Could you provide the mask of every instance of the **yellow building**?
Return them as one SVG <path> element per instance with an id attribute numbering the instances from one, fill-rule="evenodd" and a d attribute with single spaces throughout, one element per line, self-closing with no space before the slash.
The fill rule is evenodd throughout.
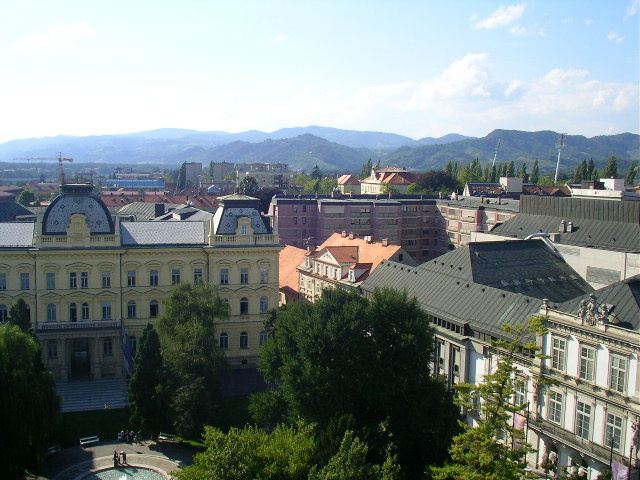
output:
<path id="1" fill-rule="evenodd" d="M 135 352 L 137 341 L 147 323 L 154 323 L 163 310 L 163 302 L 175 284 L 182 282 L 206 282 L 216 287 L 230 305 L 231 316 L 219 326 L 218 340 L 231 366 L 255 365 L 258 349 L 267 337 L 262 325 L 267 310 L 278 305 L 278 253 L 282 247 L 269 217 L 259 214 L 258 199 L 239 195 L 221 196 L 219 208 L 209 222 L 178 222 L 174 221 L 124 222 L 112 218 L 89 184 L 62 184 L 61 193 L 46 210 L 41 223 L 0 223 L 0 321 L 6 320 L 8 310 L 20 297 L 26 301 L 33 327 L 41 343 L 45 363 L 60 381 L 82 378 L 124 377 L 127 373 L 123 353 L 126 344 Z"/>

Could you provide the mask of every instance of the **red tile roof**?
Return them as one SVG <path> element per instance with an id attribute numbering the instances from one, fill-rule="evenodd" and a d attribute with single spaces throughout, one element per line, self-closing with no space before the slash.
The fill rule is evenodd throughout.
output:
<path id="1" fill-rule="evenodd" d="M 298 292 L 298 275 L 297 266 L 302 265 L 307 250 L 288 245 L 279 253 L 279 289 Z"/>
<path id="2" fill-rule="evenodd" d="M 348 184 L 355 185 L 359 185 L 360 181 L 354 177 L 355 176 L 348 174 L 347 174 L 340 176 L 337 180 L 337 184 L 340 185 Z"/>

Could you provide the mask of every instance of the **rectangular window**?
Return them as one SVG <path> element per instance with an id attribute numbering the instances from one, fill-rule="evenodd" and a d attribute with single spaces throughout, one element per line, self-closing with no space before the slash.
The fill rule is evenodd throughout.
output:
<path id="1" fill-rule="evenodd" d="M 75 272 L 71 272 L 69 275 L 69 288 L 72 289 L 76 289 L 77 287 L 77 273 Z"/>
<path id="2" fill-rule="evenodd" d="M 609 448 L 613 445 L 613 450 L 620 451 L 621 444 L 622 422 L 622 417 L 617 415 L 608 413 L 606 418 L 605 439 L 605 446 Z"/>
<path id="3" fill-rule="evenodd" d="M 172 269 L 171 274 L 171 283 L 172 285 L 176 285 L 180 283 L 180 276 L 181 274 L 180 269 Z"/>
<path id="4" fill-rule="evenodd" d="M 585 346 L 581 346 L 580 352 L 580 370 L 579 375 L 581 379 L 592 382 L 594 380 L 595 360 L 595 349 L 591 347 Z"/>
<path id="5" fill-rule="evenodd" d="M 515 406 L 526 404 L 527 400 L 526 399 L 526 381 L 523 379 L 516 383 L 515 388 Z"/>
<path id="6" fill-rule="evenodd" d="M 563 407 L 563 395 L 557 392 L 553 392 L 549 395 L 548 418 L 549 420 L 556 423 L 561 423 Z"/>
<path id="7" fill-rule="evenodd" d="M 104 302 L 102 305 L 102 320 L 110 320 L 111 318 L 111 306 L 109 302 Z"/>
<path id="8" fill-rule="evenodd" d="M 264 267 L 263 267 L 261 268 L 260 269 L 260 282 L 261 284 L 265 284 L 268 283 L 269 279 L 269 269 Z"/>
<path id="9" fill-rule="evenodd" d="M 108 271 L 102 271 L 101 274 L 102 284 L 102 288 L 110 288 L 111 286 L 111 273 Z"/>
<path id="10" fill-rule="evenodd" d="M 23 290 L 28 290 L 29 288 L 29 273 L 20 273 L 20 289 Z"/>
<path id="11" fill-rule="evenodd" d="M 301 220 L 301 224 L 306 224 L 306 217 L 302 217 Z"/>
<path id="12" fill-rule="evenodd" d="M 552 357 L 552 368 L 562 371 L 566 370 L 565 369 L 566 347 L 566 340 L 558 338 L 553 338 Z"/>
<path id="13" fill-rule="evenodd" d="M 220 284 L 223 285 L 227 285 L 228 283 L 229 273 L 228 269 L 221 269 L 220 272 Z"/>
<path id="14" fill-rule="evenodd" d="M 578 401 L 576 411 L 576 427 L 575 431 L 576 435 L 584 439 L 588 440 L 590 431 L 591 405 Z"/>
<path id="15" fill-rule="evenodd" d="M 52 290 L 55 289 L 55 273 L 46 273 L 46 289 Z"/>
<path id="16" fill-rule="evenodd" d="M 293 217 L 293 224 L 297 224 L 298 223 L 298 219 L 297 217 Z"/>
<path id="17" fill-rule="evenodd" d="M 242 268 L 240 271 L 240 283 L 243 284 L 248 284 L 248 274 L 249 276 L 248 269 L 246 268 Z"/>
<path id="18" fill-rule="evenodd" d="M 158 279 L 159 275 L 157 270 L 154 269 L 149 271 L 149 285 L 152 286 L 157 286 L 158 284 Z"/>
<path id="19" fill-rule="evenodd" d="M 81 272 L 80 281 L 81 279 L 81 289 L 87 289 L 88 287 L 88 272 Z"/>
<path id="20" fill-rule="evenodd" d="M 57 358 L 58 356 L 57 341 L 55 340 L 51 340 L 47 342 L 47 352 L 48 358 Z"/>
<path id="21" fill-rule="evenodd" d="M 7 273 L 0 273 L 0 290 L 5 290 L 7 289 L 6 274 Z"/>
<path id="22" fill-rule="evenodd" d="M 610 358 L 610 388 L 618 392 L 624 393 L 626 388 L 626 380 L 627 360 L 624 358 L 612 355 Z"/>
<path id="23" fill-rule="evenodd" d="M 203 283 L 202 282 L 203 272 L 201 268 L 198 268 L 194 269 L 194 279 L 193 281 L 194 285 L 198 285 Z"/>
<path id="24" fill-rule="evenodd" d="M 136 272 L 132 270 L 128 270 L 130 271 L 127 271 L 127 286 L 131 287 L 136 286 Z"/>
<path id="25" fill-rule="evenodd" d="M 110 337 L 103 340 L 103 355 L 106 356 L 112 356 L 113 354 L 113 342 Z"/>
<path id="26" fill-rule="evenodd" d="M 90 320 L 89 319 L 89 306 L 86 302 L 82 304 L 81 309 L 81 320 L 86 321 Z"/>
<path id="27" fill-rule="evenodd" d="M 247 235 L 247 226 L 245 225 L 241 225 L 241 235 Z"/>

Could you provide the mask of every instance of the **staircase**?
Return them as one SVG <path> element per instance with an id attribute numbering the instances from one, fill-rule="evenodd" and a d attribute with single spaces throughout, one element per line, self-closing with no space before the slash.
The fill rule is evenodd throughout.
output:
<path id="1" fill-rule="evenodd" d="M 56 383 L 56 389 L 57 393 L 61 398 L 61 412 L 81 411 L 124 408 L 128 406 L 128 381 L 124 378 L 116 379 L 86 380 L 79 380 L 67 382 L 60 382 Z"/>

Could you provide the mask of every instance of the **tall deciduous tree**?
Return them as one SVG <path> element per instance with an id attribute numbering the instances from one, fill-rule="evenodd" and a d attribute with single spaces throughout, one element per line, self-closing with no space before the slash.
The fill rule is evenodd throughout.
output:
<path id="1" fill-rule="evenodd" d="M 44 369 L 40 356 L 39 346 L 35 338 L 13 325 L 6 324 L 0 326 L 0 432 L 0 479 L 22 479 L 25 471 L 37 472 L 42 460 L 46 448 L 53 441 L 59 420 L 59 399 L 56 394 L 54 378 L 51 373 Z"/>
<path id="2" fill-rule="evenodd" d="M 179 170 L 179 171 L 176 183 L 176 189 L 179 190 L 183 190 L 186 186 L 186 163 L 183 162 Z"/>
<path id="3" fill-rule="evenodd" d="M 360 180 L 364 179 L 370 176 L 373 165 L 372 164 L 371 158 L 369 158 L 363 165 L 361 169 L 361 171 L 359 177 Z"/>
<path id="4" fill-rule="evenodd" d="M 177 432 L 193 439 L 201 432 L 203 425 L 212 423 L 219 394 L 220 375 L 224 366 L 224 359 L 215 339 L 215 329 L 217 324 L 228 317 L 229 307 L 214 288 L 206 284 L 194 285 L 187 283 L 180 283 L 170 294 L 165 301 L 165 309 L 156 326 L 160 339 L 163 362 L 167 373 L 164 388 L 171 393 L 172 419 Z"/>
<path id="5" fill-rule="evenodd" d="M 22 299 L 18 299 L 14 305 L 10 308 L 9 313 L 8 319 L 9 323 L 18 327 L 24 332 L 33 335 L 33 330 L 31 326 L 29 311 L 26 302 Z"/>
<path id="6" fill-rule="evenodd" d="M 636 161 L 634 160 L 630 160 L 628 169 L 625 178 L 625 185 L 630 185 L 628 186 L 634 185 L 634 180 L 636 176 Z"/>
<path id="7" fill-rule="evenodd" d="M 611 156 L 613 157 L 610 157 L 605 168 L 603 169 L 602 173 L 602 177 L 605 178 L 618 178 L 617 162 L 615 156 Z"/>
<path id="8" fill-rule="evenodd" d="M 238 185 L 238 193 L 244 195 L 252 197 L 257 197 L 259 190 L 259 186 L 257 181 L 254 176 L 247 175 L 243 179 Z"/>
<path id="9" fill-rule="evenodd" d="M 320 299 L 313 304 L 299 302 L 278 310 L 272 333 L 261 351 L 259 365 L 266 378 L 277 383 L 292 412 L 325 428 L 335 416 L 352 415 L 357 431 L 369 428 L 372 432 L 368 440 L 372 450 L 380 461 L 391 436 L 398 450 L 398 461 L 407 474 L 418 475 L 427 464 L 440 462 L 445 456 L 451 438 L 457 431 L 457 409 L 444 385 L 431 376 L 431 364 L 435 349 L 433 331 L 426 314 L 419 307 L 416 300 L 391 289 L 376 291 L 370 299 L 339 289 L 324 290 Z M 386 426 L 382 431 L 375 428 L 386 421 Z"/>
<path id="10" fill-rule="evenodd" d="M 539 171 L 538 160 L 536 159 L 535 158 L 532 168 L 529 179 L 531 184 L 537 185 L 537 184 L 539 180 Z"/>

